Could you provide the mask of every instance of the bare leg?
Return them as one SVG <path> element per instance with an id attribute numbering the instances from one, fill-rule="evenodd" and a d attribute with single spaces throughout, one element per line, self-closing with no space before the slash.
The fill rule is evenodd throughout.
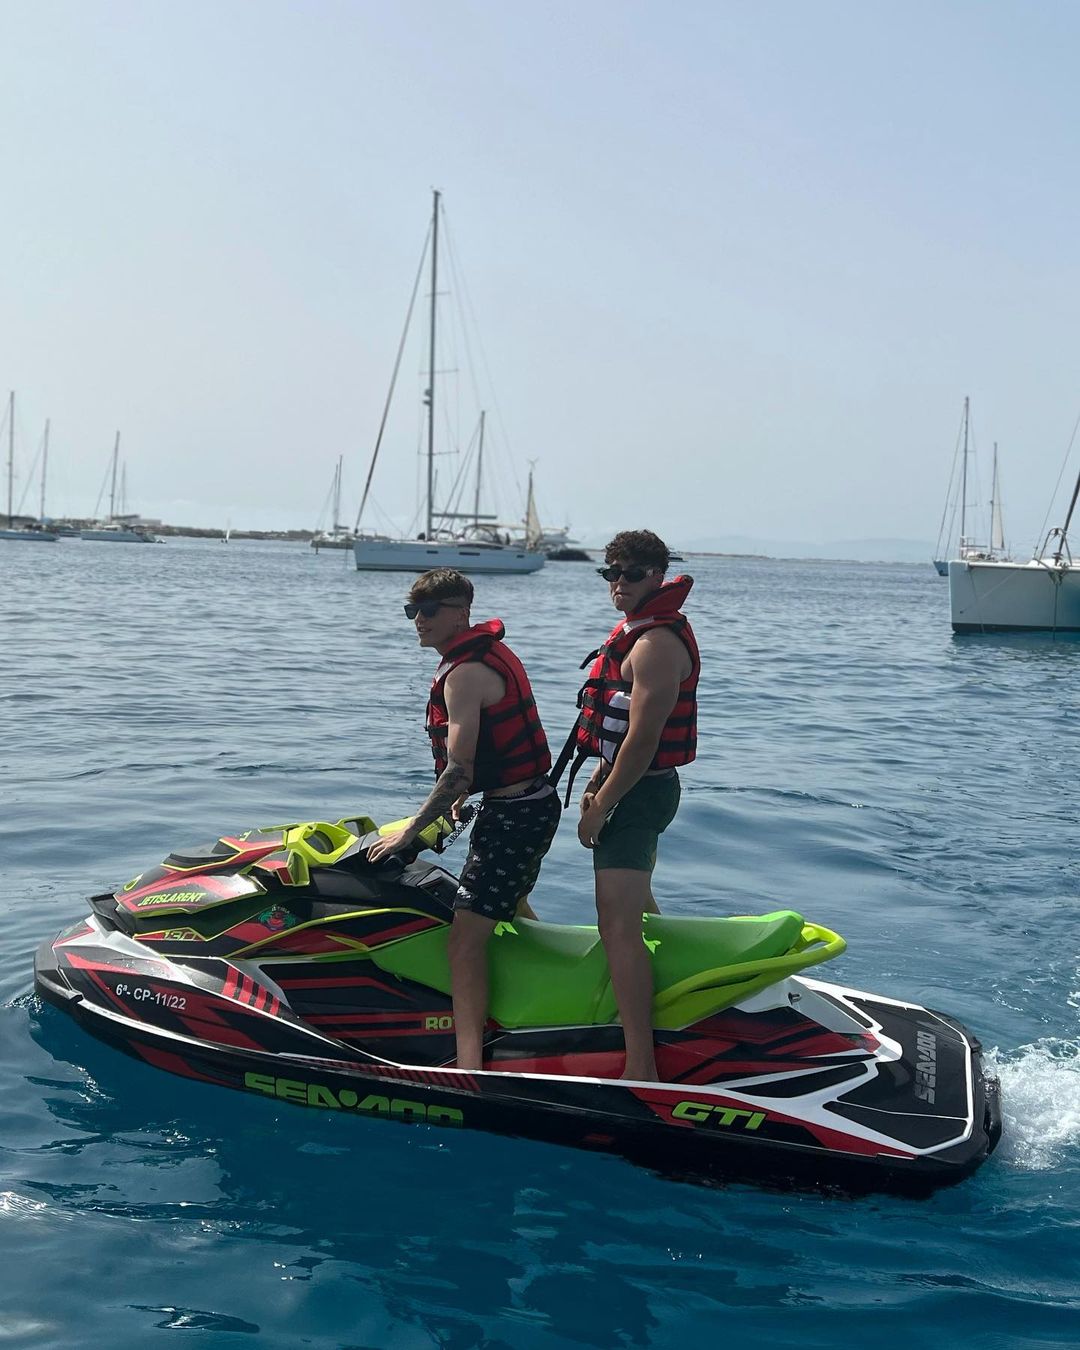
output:
<path id="1" fill-rule="evenodd" d="M 482 1067 L 483 1032 L 487 1014 L 488 986 L 487 945 L 495 926 L 493 921 L 466 910 L 456 910 L 448 941 L 448 948 L 457 1050 L 457 1068 L 462 1069 L 478 1069 Z"/>
<path id="2" fill-rule="evenodd" d="M 596 895 L 599 929 L 609 964 L 613 989 L 624 1031 L 626 1054 L 623 1078 L 654 1082 L 658 1077 L 655 1059 L 652 1019 L 653 978 L 650 958 L 642 937 L 641 916 L 643 912 L 658 913 L 658 908 L 652 895 L 650 874 L 632 869 L 612 869 L 599 870 L 595 875 Z"/>
<path id="3" fill-rule="evenodd" d="M 515 914 L 515 918 L 524 918 L 533 920 L 537 920 L 538 917 L 532 908 L 528 897 L 526 895 L 519 903 Z"/>

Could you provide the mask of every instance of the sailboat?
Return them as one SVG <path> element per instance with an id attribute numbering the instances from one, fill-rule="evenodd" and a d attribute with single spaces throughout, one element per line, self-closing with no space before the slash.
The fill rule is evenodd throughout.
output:
<path id="1" fill-rule="evenodd" d="M 441 193 L 434 192 L 430 232 L 430 307 L 427 387 L 424 396 L 426 411 L 426 458 L 425 529 L 416 539 L 393 538 L 360 530 L 401 356 L 400 348 L 357 519 L 357 534 L 352 546 L 357 570 L 422 572 L 437 567 L 449 567 L 465 573 L 524 574 L 538 571 L 546 562 L 543 551 L 502 541 L 491 526 L 482 527 L 478 510 L 472 530 L 453 532 L 446 522 L 460 517 L 458 513 L 435 509 L 436 343 L 438 258 Z"/>
<path id="2" fill-rule="evenodd" d="M 948 576 L 950 544 L 953 528 L 959 511 L 959 532 L 956 555 L 960 560 L 987 561 L 1010 561 L 1005 547 L 997 443 L 994 444 L 993 479 L 990 507 L 990 531 L 988 544 L 980 543 L 968 533 L 969 517 L 969 461 L 975 453 L 970 446 L 970 399 L 965 397 L 962 424 L 962 439 L 958 453 L 960 462 L 959 483 L 955 495 L 956 463 L 955 458 L 933 562 L 936 572 L 943 577 Z"/>
<path id="3" fill-rule="evenodd" d="M 577 545 L 577 541 L 569 539 L 569 526 L 548 530 L 542 526 L 535 499 L 532 468 L 530 466 L 524 534 L 520 540 L 526 547 L 543 551 L 548 561 L 590 561 L 590 555 Z"/>
<path id="4" fill-rule="evenodd" d="M 46 420 L 41 479 L 41 499 L 39 523 L 27 522 L 19 527 L 15 527 L 14 504 L 14 406 L 15 394 L 12 390 L 9 397 L 8 419 L 7 502 L 7 528 L 0 528 L 0 539 L 17 541 L 56 542 L 60 536 L 44 527 L 44 505 L 49 425 Z"/>
<path id="5" fill-rule="evenodd" d="M 109 515 L 107 520 L 80 531 L 81 539 L 102 542 L 156 543 L 160 542 L 150 529 L 136 523 L 134 519 L 123 514 L 118 515 L 116 509 L 120 435 L 117 430 L 111 462 L 111 481 Z M 125 489 L 122 485 L 120 495 L 121 509 L 124 505 Z M 126 484 L 126 470 L 121 482 Z"/>
<path id="6" fill-rule="evenodd" d="M 949 562 L 948 571 L 952 628 L 956 633 L 1019 632 L 1080 633 L 1080 573 L 1074 565 L 1068 542 L 1069 529 L 1080 494 L 1079 473 L 1063 526 L 1051 529 L 1038 553 L 1027 563 L 971 555 Z"/>
<path id="7" fill-rule="evenodd" d="M 311 541 L 311 545 L 317 552 L 321 549 L 346 549 L 352 546 L 354 538 L 353 532 L 340 522 L 340 510 L 343 456 L 339 455 L 330 491 L 331 505 L 331 525 L 329 529 L 317 531 Z"/>

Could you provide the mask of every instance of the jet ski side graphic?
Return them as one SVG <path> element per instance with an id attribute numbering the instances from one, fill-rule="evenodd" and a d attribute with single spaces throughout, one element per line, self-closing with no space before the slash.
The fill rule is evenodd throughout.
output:
<path id="1" fill-rule="evenodd" d="M 91 914 L 40 947 L 35 963 L 36 988 L 95 1035 L 157 1069 L 281 1102 L 372 1118 L 478 1129 L 609 1151 L 676 1175 L 826 1182 L 851 1189 L 927 1190 L 968 1176 L 993 1151 L 1001 1132 L 997 1082 L 984 1074 L 978 1041 L 943 1013 L 814 979 L 805 971 L 842 953 L 844 940 L 793 911 L 715 919 L 642 916 L 654 967 L 656 1047 L 662 1083 L 622 1082 L 622 1037 L 597 929 L 522 920 L 501 927 L 491 945 L 492 1002 L 482 1071 L 454 1069 L 454 1031 L 446 949 L 456 878 L 418 855 L 370 864 L 366 851 L 379 834 L 367 817 L 227 835 L 206 849 L 178 851 L 116 892 L 90 898 Z M 450 828 L 442 823 L 424 842 L 435 846 Z"/>

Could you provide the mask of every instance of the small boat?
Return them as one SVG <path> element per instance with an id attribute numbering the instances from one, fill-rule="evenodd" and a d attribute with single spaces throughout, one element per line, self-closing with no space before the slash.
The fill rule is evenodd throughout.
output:
<path id="1" fill-rule="evenodd" d="M 545 554 L 541 550 L 511 543 L 480 512 L 467 513 L 435 508 L 436 405 L 436 345 L 439 227 L 442 208 L 440 191 L 435 191 L 429 237 L 425 245 L 387 398 L 357 518 L 356 535 L 352 543 L 356 570 L 421 572 L 438 567 L 452 568 L 465 573 L 526 574 L 537 571 L 544 566 Z M 414 539 L 394 538 L 360 529 L 385 428 L 390 405 L 429 242 L 430 246 L 430 307 L 427 387 L 423 398 L 426 410 L 427 466 L 424 531 Z M 450 521 L 472 521 L 470 528 L 452 527 Z"/>
<path id="2" fill-rule="evenodd" d="M 49 432 L 49 420 L 45 424 L 44 442 L 42 459 L 40 515 L 37 521 L 25 520 L 17 526 L 15 522 L 14 503 L 14 443 L 15 395 L 11 390 L 8 407 L 7 514 L 7 528 L 0 528 L 0 540 L 24 542 L 56 542 L 60 535 L 46 526 L 44 513 L 47 457 Z"/>
<path id="3" fill-rule="evenodd" d="M 95 542 L 154 543 L 161 542 L 149 527 L 139 523 L 138 517 L 124 514 L 123 507 L 126 494 L 126 465 L 121 474 L 120 498 L 121 514 L 116 512 L 120 434 L 117 430 L 111 461 L 111 478 L 109 516 L 106 520 L 80 530 L 81 539 Z"/>
<path id="4" fill-rule="evenodd" d="M 478 1129 L 610 1153 L 692 1180 L 735 1176 L 773 1185 L 834 1183 L 845 1190 L 924 1191 L 964 1179 L 989 1157 L 1002 1133 L 998 1082 L 983 1065 L 979 1041 L 955 1019 L 917 1004 L 811 978 L 808 970 L 843 953 L 844 938 L 790 910 L 732 919 L 644 914 L 643 931 L 654 978 L 653 1022 L 660 1081 L 623 1081 L 622 1033 L 605 953 L 596 928 L 518 919 L 497 929 L 489 953 L 491 999 L 481 1070 L 457 1070 L 447 947 L 458 879 L 419 852 L 447 841 L 452 827 L 440 820 L 404 853 L 371 863 L 368 850 L 381 834 L 370 817 L 251 830 L 173 853 L 122 887 L 89 898 L 90 912 L 41 945 L 35 959 L 35 989 L 89 1031 L 151 1067 L 208 1085 L 355 1117 Z"/>

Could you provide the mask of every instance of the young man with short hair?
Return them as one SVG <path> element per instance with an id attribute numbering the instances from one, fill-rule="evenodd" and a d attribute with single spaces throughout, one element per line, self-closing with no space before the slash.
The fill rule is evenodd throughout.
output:
<path id="1" fill-rule="evenodd" d="M 642 937 L 642 913 L 659 913 L 651 886 L 658 839 L 676 814 L 681 794 L 678 767 L 693 760 L 696 753 L 696 691 L 700 667 L 696 638 L 680 608 L 694 582 L 686 575 L 665 583 L 670 553 L 662 540 L 649 530 L 619 532 L 606 547 L 603 577 L 608 582 L 612 604 L 625 615 L 600 648 L 583 689 L 576 737 L 579 755 L 597 755 L 601 759 L 582 796 L 578 833 L 581 844 L 592 851 L 598 919 L 624 1032 L 626 1051 L 623 1078 L 647 1082 L 657 1079 L 652 1022 L 653 981 L 650 958 Z"/>
<path id="2" fill-rule="evenodd" d="M 368 855 L 375 862 L 412 842 L 422 829 L 448 812 L 457 818 L 465 797 L 479 790 L 483 795 L 457 894 L 448 947 L 459 1069 L 480 1069 L 488 998 L 487 944 L 496 926 L 522 913 L 535 918 L 526 903 L 560 819 L 558 795 L 545 779 L 552 760 L 524 667 L 502 640 L 505 629 L 500 619 L 471 624 L 472 584 L 462 573 L 442 567 L 420 575 L 410 589 L 404 613 L 414 620 L 420 647 L 434 648 L 441 658 L 429 694 L 426 723 L 435 762 L 436 786 L 403 830 L 374 844 Z"/>

